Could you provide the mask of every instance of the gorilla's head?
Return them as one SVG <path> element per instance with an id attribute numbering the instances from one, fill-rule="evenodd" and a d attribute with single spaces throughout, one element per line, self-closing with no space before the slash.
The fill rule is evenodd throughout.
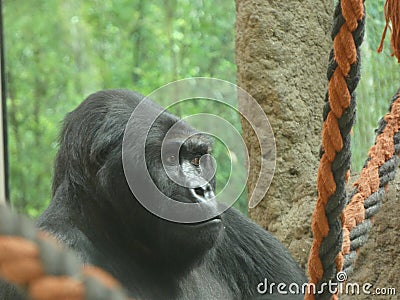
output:
<path id="1" fill-rule="evenodd" d="M 122 248 L 124 253 L 132 253 L 132 257 L 148 267 L 152 265 L 180 271 L 188 269 L 188 265 L 196 263 L 216 243 L 222 229 L 222 224 L 214 197 L 215 183 L 213 166 L 209 156 L 212 144 L 209 137 L 198 132 L 151 101 L 143 102 L 144 97 L 137 93 L 125 90 L 109 90 L 92 94 L 79 106 L 65 118 L 60 141 L 60 147 L 56 160 L 53 187 L 53 195 L 62 184 L 68 194 L 68 206 L 80 211 L 80 217 L 74 221 L 93 243 L 111 251 Z M 211 216 L 195 223 L 167 220 L 159 216 L 164 211 L 168 211 L 175 202 L 200 205 L 203 212 Z M 128 122 L 132 113 L 140 104 L 144 109 L 130 126 Z M 148 127 L 147 122 L 150 115 L 158 116 Z M 159 213 L 150 212 L 147 208 L 149 202 Z M 131 183 L 141 189 L 137 194 Z M 156 188 L 152 190 L 149 177 Z M 122 147 L 124 141 L 124 155 Z"/>

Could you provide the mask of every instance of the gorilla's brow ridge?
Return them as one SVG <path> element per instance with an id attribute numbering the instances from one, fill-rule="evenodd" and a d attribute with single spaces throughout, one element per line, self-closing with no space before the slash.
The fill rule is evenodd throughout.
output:
<path id="1" fill-rule="evenodd" d="M 203 154 L 209 153 L 211 150 L 211 139 L 205 135 L 199 134 L 186 140 L 184 144 L 183 145 L 184 150 L 190 153 Z"/>

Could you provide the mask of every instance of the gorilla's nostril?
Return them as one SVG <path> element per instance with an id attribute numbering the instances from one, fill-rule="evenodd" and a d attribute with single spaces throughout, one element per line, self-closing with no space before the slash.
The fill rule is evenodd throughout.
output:
<path id="1" fill-rule="evenodd" d="M 213 189 L 211 185 L 210 184 L 206 184 L 206 185 L 190 189 L 191 192 L 195 199 L 196 199 L 201 202 L 210 200 L 214 198 L 215 197 Z"/>
<path id="2" fill-rule="evenodd" d="M 198 187 L 194 189 L 195 192 L 198 196 L 203 197 L 205 196 L 205 191 L 203 187 Z"/>

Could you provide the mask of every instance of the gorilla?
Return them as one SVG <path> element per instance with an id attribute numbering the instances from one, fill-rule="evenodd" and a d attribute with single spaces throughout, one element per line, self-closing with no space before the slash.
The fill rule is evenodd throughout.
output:
<path id="1" fill-rule="evenodd" d="M 302 295 L 290 295 L 285 297 L 276 292 L 261 295 L 257 288 L 266 279 L 275 285 L 296 283 L 300 286 L 307 282 L 305 275 L 281 243 L 269 233 L 232 208 L 219 212 L 219 203 L 214 200 L 215 182 L 214 175 L 207 179 L 202 169 L 212 170 L 213 166 L 208 158 L 212 144 L 210 138 L 193 128 L 151 101 L 146 102 L 145 107 L 148 112 L 160 114 L 147 133 L 138 121 L 133 130 L 137 137 L 146 135 L 145 153 L 144 157 L 148 172 L 157 189 L 173 201 L 167 202 L 152 191 L 140 201 L 128 184 L 124 169 L 122 145 L 124 141 L 124 132 L 133 111 L 146 98 L 141 94 L 127 90 L 106 90 L 92 94 L 65 118 L 59 141 L 59 150 L 56 158 L 52 188 L 53 196 L 51 203 L 37 221 L 38 228 L 50 232 L 60 241 L 76 251 L 84 263 L 96 265 L 106 270 L 119 280 L 130 296 L 136 299 L 292 299 L 302 299 Z M 157 204 L 161 211 L 171 203 L 198 204 L 209 219 L 193 222 L 178 222 L 160 217 L 149 210 L 146 206 L 149 202 Z M 136 161 L 136 153 L 141 152 L 135 138 L 125 135 L 132 176 L 140 185 L 144 184 L 143 170 Z M 172 178 L 174 174 L 186 184 L 180 184 Z M 173 126 L 173 133 L 166 135 Z M 140 116 L 145 122 L 146 114 Z"/>

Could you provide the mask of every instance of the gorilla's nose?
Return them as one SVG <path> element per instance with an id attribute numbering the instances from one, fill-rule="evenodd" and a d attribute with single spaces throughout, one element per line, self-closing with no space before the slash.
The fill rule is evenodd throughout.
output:
<path id="1" fill-rule="evenodd" d="M 198 187 L 189 189 L 192 195 L 197 201 L 201 203 L 212 199 L 216 197 L 215 196 L 212 186 L 208 183 L 205 184 L 205 185 Z"/>

